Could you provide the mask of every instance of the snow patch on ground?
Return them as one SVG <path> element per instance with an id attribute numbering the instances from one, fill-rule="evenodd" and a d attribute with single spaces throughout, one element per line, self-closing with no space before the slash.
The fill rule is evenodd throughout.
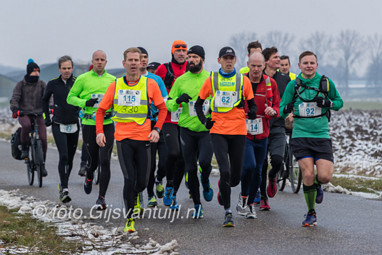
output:
<path id="1" fill-rule="evenodd" d="M 95 223 L 87 221 L 80 217 L 74 217 L 77 215 L 70 215 L 66 213 L 62 215 L 57 216 L 57 208 L 64 209 L 58 211 L 67 212 L 69 208 L 64 205 L 60 205 L 50 201 L 38 201 L 34 198 L 20 195 L 17 190 L 8 191 L 0 190 L 0 205 L 6 206 L 10 209 L 19 209 L 18 214 L 32 214 L 32 216 L 42 221 L 55 224 L 57 227 L 57 234 L 69 240 L 82 242 L 84 252 L 76 254 L 100 254 L 101 250 L 103 254 L 170 254 L 174 255 L 178 254 L 178 244 L 175 239 L 165 245 L 161 245 L 150 238 L 148 243 L 143 245 L 132 244 L 132 241 L 140 238 L 137 232 L 129 234 L 123 232 L 123 227 L 108 229 Z M 34 252 L 25 247 L 14 246 L 14 247 L 1 248 L 1 239 L 0 241 L 0 255 L 3 252 L 8 252 L 7 254 L 23 254 Z M 73 212 L 77 211 L 74 208 Z"/>

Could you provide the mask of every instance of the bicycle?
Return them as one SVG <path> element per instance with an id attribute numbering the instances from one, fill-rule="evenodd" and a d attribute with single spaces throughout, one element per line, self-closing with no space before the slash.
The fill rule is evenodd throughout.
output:
<path id="1" fill-rule="evenodd" d="M 277 184 L 279 188 L 279 192 L 284 190 L 286 183 L 286 181 L 288 178 L 291 184 L 292 191 L 297 194 L 299 191 L 301 187 L 302 179 L 302 173 L 297 161 L 293 155 L 292 151 L 290 147 L 290 140 L 292 135 L 292 131 L 287 129 L 286 134 L 286 143 L 284 156 L 284 160 L 282 169 L 278 172 L 277 177 Z"/>
<path id="2" fill-rule="evenodd" d="M 38 185 L 41 188 L 43 183 L 42 179 L 43 175 L 42 173 L 45 166 L 43 151 L 42 142 L 39 136 L 38 129 L 38 124 L 36 120 L 37 117 L 42 115 L 42 113 L 26 112 L 21 112 L 22 115 L 27 115 L 31 117 L 31 130 L 29 133 L 29 153 L 30 157 L 25 158 L 25 163 L 27 166 L 28 181 L 29 185 L 33 185 L 34 181 L 34 172 L 37 171 Z"/>

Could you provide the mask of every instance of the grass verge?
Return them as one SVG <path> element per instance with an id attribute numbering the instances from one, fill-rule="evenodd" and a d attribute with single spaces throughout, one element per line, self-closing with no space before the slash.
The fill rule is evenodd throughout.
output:
<path id="1" fill-rule="evenodd" d="M 17 248 L 24 248 L 28 250 L 28 254 L 32 253 L 39 254 L 72 254 L 81 251 L 81 243 L 70 242 L 61 237 L 57 236 L 56 232 L 57 230 L 55 226 L 46 224 L 35 219 L 28 215 L 21 215 L 16 213 L 17 210 L 10 210 L 4 206 L 0 206 L 0 239 L 2 242 L 0 246 L 3 250 L 4 254 L 8 254 L 7 249 L 11 250 Z"/>
<path id="2" fill-rule="evenodd" d="M 339 185 L 342 187 L 347 189 L 351 191 L 357 192 L 376 193 L 375 191 L 382 191 L 382 180 L 373 180 L 358 178 L 335 177 L 334 177 L 331 179 L 331 183 L 335 186 Z"/>

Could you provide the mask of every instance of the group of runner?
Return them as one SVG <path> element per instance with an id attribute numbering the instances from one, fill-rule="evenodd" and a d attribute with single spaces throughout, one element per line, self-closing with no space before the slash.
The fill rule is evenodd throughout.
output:
<path id="1" fill-rule="evenodd" d="M 205 52 L 202 46 L 197 45 L 190 47 L 182 40 L 173 41 L 171 49 L 172 61 L 160 65 L 154 62 L 148 65 L 148 52 L 142 47 L 128 48 L 123 54 L 123 65 L 126 71 L 126 76 L 116 78 L 104 69 L 107 63 L 106 52 L 99 50 L 92 53 L 92 70 L 73 78 L 73 62 L 69 56 L 62 56 L 58 62 L 60 76 L 50 81 L 43 89 L 41 105 L 46 126 L 52 125 L 52 131 L 59 153 L 58 169 L 60 177 L 59 191 L 61 203 L 70 202 L 68 180 L 73 164 L 80 128 L 82 128 L 83 140 L 87 155 L 86 175 L 84 182 L 85 194 L 91 194 L 95 170 L 100 166 L 99 191 L 96 203 L 98 209 L 103 210 L 108 207 L 105 198 L 110 179 L 110 162 L 113 145 L 116 140 L 119 163 L 124 177 L 123 198 L 127 213 L 126 232 L 135 232 L 135 220 L 132 213 L 142 209 L 142 192 L 147 188 L 148 206 L 157 206 L 159 198 L 174 211 L 179 209 L 177 194 L 184 175 L 195 209 L 193 219 L 203 218 L 204 212 L 200 197 L 200 185 L 205 201 L 212 201 L 214 193 L 209 178 L 212 169 L 211 162 L 214 153 L 220 173 L 217 196 L 218 203 L 224 207 L 224 227 L 235 226 L 231 206 L 231 188 L 241 183 L 241 191 L 236 207 L 238 214 L 250 219 L 256 218 L 255 204 L 260 202 L 260 210 L 270 210 L 268 198 L 277 195 L 276 175 L 282 166 L 285 147 L 285 129 L 284 118 L 294 118 L 291 146 L 302 170 L 304 183 L 303 188 L 308 211 L 302 226 L 313 226 L 317 225 L 315 203 L 322 203 L 323 193 L 320 184 L 329 182 L 333 172 L 333 156 L 328 129 L 329 110 L 339 110 L 343 103 L 332 81 L 317 73 L 317 57 L 313 52 L 305 51 L 300 55 L 298 66 L 302 72 L 297 76 L 289 72 L 289 57 L 283 56 L 284 64 L 280 67 L 280 57 L 276 47 L 263 49 L 259 41 L 248 43 L 248 66 L 236 71 L 236 53 L 232 47 L 224 47 L 219 51 L 218 62 L 221 67 L 218 71 L 209 73 L 204 68 Z M 17 118 L 25 98 L 14 93 L 11 102 L 13 117 Z M 28 81 L 31 71 L 40 71 L 37 65 L 27 68 L 27 75 L 21 83 L 25 86 L 41 80 Z M 268 150 L 270 156 L 271 168 L 268 172 Z M 158 152 L 158 170 L 156 171 L 156 156 Z M 25 151 L 26 142 L 24 138 L 22 147 Z M 21 126 L 26 121 L 19 118 Z M 318 169 L 316 176 L 314 166 Z"/>

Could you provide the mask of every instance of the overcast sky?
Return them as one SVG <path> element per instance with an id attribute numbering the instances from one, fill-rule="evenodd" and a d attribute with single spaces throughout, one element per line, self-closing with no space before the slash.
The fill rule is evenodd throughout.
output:
<path id="1" fill-rule="evenodd" d="M 101 49 L 107 53 L 108 68 L 122 67 L 122 52 L 130 46 L 142 46 L 148 50 L 150 61 L 166 62 L 171 59 L 171 42 L 179 39 L 184 40 L 190 46 L 198 44 L 205 48 L 207 64 L 215 63 L 220 48 L 227 45 L 231 35 L 247 31 L 263 35 L 272 30 L 279 30 L 292 33 L 300 39 L 314 31 L 325 31 L 333 35 L 344 29 L 353 29 L 365 36 L 381 32 L 382 18 L 382 2 L 378 0 L 322 0 L 318 1 L 304 0 L 266 0 L 262 1 L 248 0 L 195 0 L 191 1 L 173 0 L 68 0 L 64 1 L 44 0 L 0 0 L 0 64 L 24 68 L 28 58 L 32 58 L 39 64 L 55 62 L 62 55 L 70 55 L 76 61 L 89 62 L 94 50 Z"/>

